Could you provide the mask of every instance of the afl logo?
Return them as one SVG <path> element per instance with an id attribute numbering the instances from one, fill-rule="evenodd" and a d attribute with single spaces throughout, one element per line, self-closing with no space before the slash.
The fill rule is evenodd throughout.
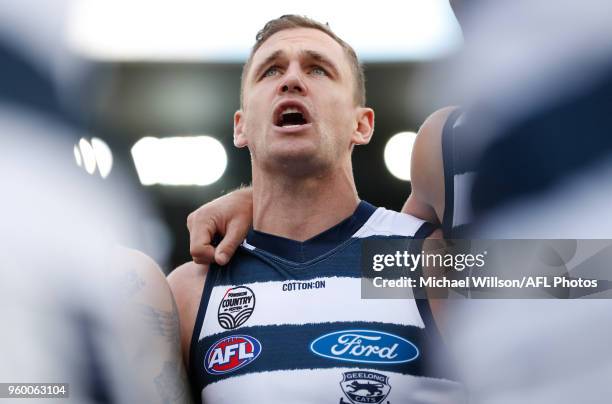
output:
<path id="1" fill-rule="evenodd" d="M 262 349 L 261 343 L 253 337 L 245 335 L 236 335 L 223 338 L 211 346 L 206 353 L 205 358 L 205 369 L 209 374 L 218 375 L 233 372 L 247 365 L 257 359 Z"/>
<path id="2" fill-rule="evenodd" d="M 250 288 L 243 286 L 239 286 L 237 287 L 228 289 L 219 305 L 218 312 L 218 321 L 221 327 L 229 330 L 234 329 L 245 323 L 250 317 L 254 310 L 255 304 L 255 295 Z"/>

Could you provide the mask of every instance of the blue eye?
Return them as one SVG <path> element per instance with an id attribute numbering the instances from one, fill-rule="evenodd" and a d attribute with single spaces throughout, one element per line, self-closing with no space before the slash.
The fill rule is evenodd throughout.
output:
<path id="1" fill-rule="evenodd" d="M 266 69 L 262 76 L 263 77 L 269 77 L 274 75 L 278 73 L 278 68 L 277 66 L 273 66 L 267 69 Z"/>
<path id="2" fill-rule="evenodd" d="M 311 68 L 311 73 L 315 75 L 323 75 L 323 76 L 327 75 L 327 74 L 326 70 L 319 66 L 313 66 L 312 70 Z"/>

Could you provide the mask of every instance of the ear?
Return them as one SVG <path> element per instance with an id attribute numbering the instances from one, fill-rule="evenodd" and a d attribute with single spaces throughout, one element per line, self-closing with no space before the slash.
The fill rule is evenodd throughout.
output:
<path id="1" fill-rule="evenodd" d="M 235 147 L 242 148 L 247 146 L 248 144 L 244 131 L 244 114 L 241 110 L 237 110 L 234 115 L 234 132 L 233 136 L 234 142 Z"/>
<path id="2" fill-rule="evenodd" d="M 353 144 L 360 145 L 364 145 L 369 143 L 372 137 L 374 130 L 374 110 L 370 108 L 364 107 L 358 107 L 357 110 L 357 125 L 354 131 L 352 140 Z"/>

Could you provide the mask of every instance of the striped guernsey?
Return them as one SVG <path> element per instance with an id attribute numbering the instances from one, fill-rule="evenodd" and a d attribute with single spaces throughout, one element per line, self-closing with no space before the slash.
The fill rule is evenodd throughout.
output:
<path id="1" fill-rule="evenodd" d="M 334 227 L 305 242 L 300 242 L 252 231 L 226 269 L 211 266 L 207 276 L 190 348 L 190 376 L 197 398 L 206 403 L 345 403 L 421 403 L 460 402 L 460 385 L 441 372 L 430 370 L 425 365 L 434 348 L 435 328 L 431 323 L 427 300 L 379 299 L 361 299 L 360 266 L 361 242 L 366 238 L 425 238 L 433 227 L 419 219 L 361 202 L 353 215 Z"/>

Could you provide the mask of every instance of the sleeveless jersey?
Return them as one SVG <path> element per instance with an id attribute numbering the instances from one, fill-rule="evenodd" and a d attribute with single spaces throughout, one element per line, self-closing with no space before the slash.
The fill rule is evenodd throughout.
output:
<path id="1" fill-rule="evenodd" d="M 456 398 L 461 392 L 460 385 L 445 375 L 426 368 L 425 362 L 431 354 L 430 342 L 438 339 L 426 300 L 402 299 L 361 299 L 360 259 L 362 239 L 377 237 L 425 238 L 434 228 L 419 219 L 361 202 L 353 215 L 334 227 L 307 241 L 300 242 L 252 231 L 230 263 L 228 268 L 211 267 L 208 273 L 192 338 L 190 357 L 190 376 L 196 399 L 208 403 L 428 403 L 459 402 Z"/>
<path id="2" fill-rule="evenodd" d="M 446 239 L 459 238 L 466 232 L 469 224 L 472 220 L 472 212 L 470 200 L 472 185 L 475 178 L 475 168 L 478 162 L 477 153 L 483 140 L 475 139 L 471 141 L 470 133 L 465 122 L 466 113 L 460 109 L 456 109 L 448 117 L 443 128 L 442 139 L 442 151 L 444 172 L 445 202 L 445 207 L 442 220 L 442 230 Z"/>

